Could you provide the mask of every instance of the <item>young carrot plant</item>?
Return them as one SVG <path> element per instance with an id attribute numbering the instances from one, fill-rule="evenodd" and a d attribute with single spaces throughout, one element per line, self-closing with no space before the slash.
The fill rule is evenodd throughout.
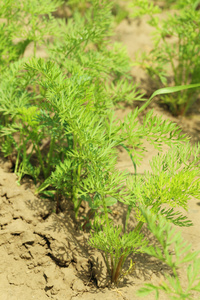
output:
<path id="1" fill-rule="evenodd" d="M 140 210 L 147 224 L 149 230 L 155 237 L 159 244 L 155 246 L 153 245 L 143 248 L 144 252 L 154 257 L 163 262 L 171 268 L 172 272 L 172 276 L 165 274 L 165 279 L 157 286 L 153 284 L 145 284 L 145 286 L 139 290 L 137 294 L 142 297 L 147 297 L 150 293 L 155 292 L 155 299 L 159 299 L 160 294 L 158 293 L 161 291 L 168 295 L 170 299 L 174 300 L 177 299 L 194 299 L 194 292 L 200 292 L 200 276 L 199 272 L 200 266 L 200 251 L 191 252 L 191 245 L 184 241 L 182 237 L 180 232 L 176 233 L 174 228 L 172 228 L 171 224 L 163 216 L 159 215 L 153 215 L 150 210 L 143 207 L 141 207 Z M 187 265 L 186 274 L 187 279 L 184 283 L 180 281 L 179 274 L 180 267 Z"/>
<path id="2" fill-rule="evenodd" d="M 2 0 L 0 6 L 0 16 L 2 20 L 0 28 L 0 33 L 1 39 L 0 46 L 1 60 L 0 58 L 1 69 L 6 66 L 10 63 L 19 59 L 23 56 L 26 49 L 28 45 L 33 44 L 33 55 L 36 56 L 36 50 L 37 46 L 46 43 L 50 35 L 56 36 L 59 35 L 59 24 L 62 22 L 52 17 L 52 12 L 54 12 L 58 6 L 62 4 L 62 1 L 56 0 L 51 1 L 49 0 L 39 1 L 41 0 L 34 0 L 30 3 L 27 1 Z"/>
<path id="3" fill-rule="evenodd" d="M 149 75 L 157 82 L 157 86 L 165 85 L 183 85 L 196 83 L 199 81 L 200 67 L 198 56 L 200 51 L 199 30 L 200 11 L 197 9 L 198 1 L 189 0 L 181 1 L 177 3 L 179 9 L 176 12 L 168 14 L 167 18 L 159 22 L 159 17 L 153 13 L 158 13 L 159 11 L 158 7 L 155 7 L 147 1 L 134 1 L 135 12 L 134 15 L 139 16 L 146 14 L 150 14 L 150 19 L 149 23 L 156 29 L 154 36 L 154 48 L 149 54 L 143 53 L 139 60 L 139 64 L 148 71 Z M 179 92 L 175 95 L 166 95 L 161 97 L 161 100 L 167 104 L 174 115 L 182 115 L 186 114 L 188 110 L 198 98 L 199 92 L 195 90 L 184 90 Z"/>
<path id="4" fill-rule="evenodd" d="M 100 250 L 104 257 L 111 281 L 117 284 L 121 275 L 123 274 L 123 266 L 128 256 L 134 253 L 144 251 L 144 245 L 148 244 L 148 241 L 141 232 L 142 227 L 146 221 L 141 210 L 141 206 L 149 210 L 152 216 L 164 216 L 167 221 L 179 226 L 192 226 L 192 222 L 179 211 L 174 209 L 181 207 L 187 211 L 188 204 L 188 200 L 193 196 L 199 199 L 200 195 L 199 189 L 200 185 L 200 170 L 199 166 L 200 154 L 200 147 L 199 145 L 192 149 L 189 143 L 186 145 L 180 145 L 171 150 L 165 155 L 159 155 L 153 159 L 151 164 L 152 168 L 152 173 L 146 173 L 145 176 L 128 176 L 128 174 L 120 175 L 122 177 L 129 177 L 128 181 L 120 190 L 119 195 L 112 194 L 118 201 L 122 201 L 127 204 L 127 218 L 124 230 L 120 227 L 116 226 L 108 217 L 107 207 L 102 203 L 105 213 L 105 220 L 100 227 L 93 226 L 93 232 L 89 241 L 90 245 Z M 134 229 L 128 232 L 127 229 L 128 220 L 132 212 L 138 222 Z M 116 179 L 113 183 L 113 188 L 117 186 L 119 176 L 112 174 Z"/>
<path id="5" fill-rule="evenodd" d="M 41 137 L 40 124 L 38 124 L 38 129 L 35 122 L 29 119 L 34 118 L 39 111 L 35 108 L 35 115 L 33 115 L 33 110 L 31 105 L 37 105 L 38 98 L 41 98 L 36 91 L 33 74 L 28 74 L 24 69 L 24 65 L 25 59 L 22 58 L 26 49 L 29 44 L 34 43 L 34 48 L 33 55 L 36 56 L 36 49 L 38 45 L 44 43 L 51 34 L 55 36 L 59 34 L 59 26 L 60 22 L 53 18 L 51 14 L 62 1 L 43 1 L 35 0 L 30 3 L 26 1 L 19 1 L 17 2 L 12 0 L 6 1 L 2 0 L 0 6 L 0 15 L 2 19 L 0 31 L 1 38 L 0 45 L 0 72 L 1 82 L 0 91 L 1 95 L 0 106 L 0 127 L 2 139 L 2 145 L 1 149 L 5 157 L 8 157 L 15 166 L 15 171 L 19 176 L 19 182 L 24 174 L 30 174 L 35 180 L 40 172 L 38 167 L 36 168 L 31 165 L 30 160 L 33 150 L 36 150 L 44 176 L 49 173 L 50 168 L 45 172 L 44 162 L 42 161 L 39 147 L 44 134 Z M 27 149 L 34 140 L 34 146 L 29 154 L 26 153 Z M 24 121 L 27 126 L 22 126 Z M 38 136 L 35 132 L 40 133 Z M 27 114 L 30 116 L 25 116 Z"/>

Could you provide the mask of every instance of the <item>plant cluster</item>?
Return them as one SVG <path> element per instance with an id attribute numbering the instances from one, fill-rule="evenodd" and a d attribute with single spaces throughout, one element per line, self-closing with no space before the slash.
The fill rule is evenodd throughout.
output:
<path id="1" fill-rule="evenodd" d="M 116 0 L 112 0 L 111 5 L 111 12 L 114 17 L 114 20 L 118 25 L 122 20 L 130 18 L 129 17 L 129 13 L 128 6 L 126 5 L 128 1 L 126 0 L 122 2 L 123 1 Z M 68 7 L 73 12 L 78 10 L 82 12 L 84 14 L 90 5 L 90 1 L 85 0 L 79 1 L 81 0 L 65 0 L 66 3 Z"/>
<path id="2" fill-rule="evenodd" d="M 200 266 L 200 259 L 199 257 L 200 251 L 191 251 L 191 245 L 184 241 L 182 237 L 180 232 L 176 233 L 174 228 L 170 224 L 166 219 L 161 216 L 153 216 L 149 210 L 145 208 L 141 208 L 141 211 L 148 225 L 148 228 L 154 235 L 159 244 L 159 245 L 147 247 L 144 250 L 144 252 L 158 259 L 163 262 L 171 268 L 172 272 L 172 277 L 165 273 L 165 280 L 161 282 L 158 286 L 151 284 L 145 284 L 145 286 L 138 291 L 138 296 L 146 297 L 150 292 L 155 292 L 155 299 L 159 299 L 159 292 L 162 291 L 172 300 L 185 299 L 191 300 L 195 298 L 193 292 L 200 292 L 200 276 L 199 272 Z M 179 276 L 179 271 L 181 267 L 186 266 L 186 282 L 184 282 L 184 287 L 181 282 Z"/>
<path id="3" fill-rule="evenodd" d="M 200 171 L 199 162 L 200 146 L 191 147 L 186 136 L 181 134 L 179 127 L 175 124 L 153 115 L 153 111 L 149 111 L 144 117 L 142 125 L 138 120 L 138 116 L 152 100 L 154 96 L 199 86 L 199 84 L 188 86 L 167 88 L 156 91 L 148 101 L 139 109 L 138 107 L 120 121 L 115 117 L 115 106 L 118 102 L 126 101 L 141 100 L 142 96 L 138 92 L 135 85 L 130 84 L 130 61 L 124 48 L 118 43 L 109 44 L 109 38 L 112 34 L 113 17 L 112 12 L 113 1 L 103 0 L 95 0 L 87 1 L 88 7 L 84 14 L 79 10 L 74 10 L 73 17 L 69 19 L 66 26 L 64 21 L 53 18 L 52 13 L 61 2 L 45 0 L 35 0 L 29 5 L 24 1 L 20 1 L 20 5 L 13 2 L 4 0 L 0 8 L 1 17 L 6 21 L 2 24 L 6 30 L 1 32 L 10 38 L 0 39 L 0 46 L 4 51 L 1 56 L 0 111 L 0 129 L 1 151 L 12 163 L 19 182 L 25 174 L 31 176 L 36 183 L 43 181 L 37 189 L 37 193 L 53 198 L 56 202 L 56 212 L 59 213 L 59 203 L 61 196 L 73 203 L 75 216 L 78 220 L 80 206 L 85 201 L 91 210 L 90 218 L 83 225 L 90 223 L 91 238 L 88 243 L 101 251 L 105 259 L 108 272 L 112 282 L 118 284 L 120 276 L 127 274 L 134 266 L 133 262 L 127 272 L 122 271 L 126 260 L 133 253 L 147 251 L 148 240 L 140 231 L 146 222 L 155 236 L 162 226 L 163 219 L 179 226 L 189 226 L 193 224 L 181 213 L 173 208 L 180 207 L 186 210 L 191 195 L 200 199 Z M 136 166 L 140 163 L 146 149 L 142 143 L 147 140 L 160 152 L 151 163 L 152 172 L 148 172 L 143 176 L 138 176 Z M 116 167 L 119 147 L 123 147 L 128 153 L 135 167 L 135 175 L 119 171 Z M 128 209 L 124 228 L 116 225 L 112 217 L 111 207 L 118 202 L 124 203 Z M 48 55 L 46 59 L 37 58 L 37 47 L 42 42 L 46 42 L 46 50 Z M 23 57 L 28 41 L 33 45 L 33 56 L 27 59 Z M 129 218 L 132 213 L 138 222 L 136 227 L 130 231 L 128 228 Z M 161 227 L 151 228 L 151 219 L 160 216 Z M 162 155 L 162 143 L 171 147 L 167 154 Z M 15 21 L 20 30 L 16 31 L 13 25 Z M 15 42 L 15 38 L 21 38 L 21 42 Z M 22 46 L 20 54 L 15 50 Z M 148 210 L 149 218 L 144 214 Z M 50 39 L 50 33 L 54 38 Z"/>
<path id="4" fill-rule="evenodd" d="M 150 17 L 149 24 L 155 28 L 154 37 L 154 49 L 149 53 L 144 53 L 138 58 L 138 62 L 157 83 L 157 86 L 178 85 L 182 85 L 196 83 L 199 81 L 200 70 L 199 57 L 200 46 L 199 31 L 200 26 L 199 22 L 200 18 L 200 11 L 198 8 L 199 1 L 187 0 L 181 0 L 176 2 L 175 8 L 179 9 L 167 14 L 167 18 L 161 21 L 158 16 L 161 10 L 158 6 L 154 6 L 149 0 L 144 1 L 138 0 L 134 2 L 134 16 L 141 16 L 147 13 Z M 185 90 L 173 95 L 166 95 L 161 97 L 161 100 L 169 106 L 169 108 L 174 115 L 184 115 L 197 99 L 199 94 L 198 90 L 194 89 L 195 90 Z"/>

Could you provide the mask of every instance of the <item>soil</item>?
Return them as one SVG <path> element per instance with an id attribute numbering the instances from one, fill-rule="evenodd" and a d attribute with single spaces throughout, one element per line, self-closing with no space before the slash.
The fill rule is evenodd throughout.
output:
<path id="1" fill-rule="evenodd" d="M 135 293 L 145 283 L 157 284 L 162 281 L 164 272 L 170 274 L 170 270 L 163 264 L 145 255 L 132 256 L 136 262 L 135 271 L 121 280 L 118 287 L 109 286 L 105 264 L 100 253 L 87 245 L 88 233 L 81 231 L 74 219 L 72 208 L 69 203 L 61 202 L 61 212 L 55 214 L 55 203 L 38 197 L 34 193 L 34 185 L 30 179 L 26 178 L 21 185 L 17 185 L 17 176 L 10 172 L 10 163 L 2 159 L 0 165 L 0 223 L 1 227 L 0 234 L 0 255 L 1 259 L 0 270 L 0 300 L 15 300 L 32 299 L 43 300 L 47 299 L 62 300 L 80 299 L 85 300 L 112 299 L 135 300 L 139 299 Z M 152 49 L 151 34 L 152 28 L 146 24 L 146 19 L 129 22 L 125 19 L 116 29 L 116 39 L 122 41 L 127 47 L 130 57 L 134 60 L 136 50 Z M 156 101 L 148 109 L 154 107 L 154 113 L 179 124 L 183 131 L 189 135 L 192 143 L 199 141 L 200 123 L 200 102 L 196 105 L 187 117 L 174 118 L 164 107 L 160 107 Z M 192 244 L 192 251 L 200 250 L 200 200 L 192 199 L 189 203 L 189 209 L 186 213 L 187 217 L 193 221 L 194 227 L 180 229 L 185 240 Z M 149 169 L 149 160 L 158 153 L 152 146 L 145 143 L 148 150 L 141 165 L 138 169 L 139 174 Z M 130 159 L 126 153 L 122 150 L 119 155 L 118 169 L 134 172 Z M 144 83 L 144 89 L 149 88 L 148 79 L 143 71 L 138 68 L 133 68 L 132 74 L 136 77 L 136 81 Z M 125 209 L 121 204 L 112 209 L 117 221 L 122 217 Z M 117 116 L 122 117 L 134 108 L 129 107 L 122 110 L 117 110 Z M 187 278 L 184 269 L 179 272 L 182 283 Z M 42 50 L 38 48 L 38 56 L 44 56 Z M 148 300 L 155 299 L 154 295 L 149 295 Z M 134 227 L 134 219 L 129 225 Z M 163 294 L 160 299 L 168 299 Z M 199 299 L 198 295 L 194 295 L 194 299 Z M 164 147 L 162 151 L 166 151 L 168 147 Z"/>

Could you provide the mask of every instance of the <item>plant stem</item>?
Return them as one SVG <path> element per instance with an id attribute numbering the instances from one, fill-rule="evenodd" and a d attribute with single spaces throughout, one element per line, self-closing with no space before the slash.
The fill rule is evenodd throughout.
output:
<path id="1" fill-rule="evenodd" d="M 75 218 L 77 219 L 80 206 L 82 202 L 82 200 L 80 197 L 79 201 L 77 196 L 77 201 L 75 209 Z"/>
<path id="2" fill-rule="evenodd" d="M 139 233 L 144 223 L 145 222 L 139 221 L 137 225 L 136 226 L 133 231 L 136 233 L 137 231 Z"/>
<path id="3" fill-rule="evenodd" d="M 17 156 L 15 166 L 14 172 L 16 175 L 18 167 L 19 163 L 19 160 L 20 152 L 18 149 Z"/>
<path id="4" fill-rule="evenodd" d="M 118 262 L 116 270 L 114 274 L 113 273 L 114 277 L 113 279 L 112 277 L 112 282 L 114 282 L 116 284 L 120 275 L 124 260 L 125 254 L 123 254 L 120 258 L 119 262 Z"/>
<path id="5" fill-rule="evenodd" d="M 19 162 L 20 155 L 20 151 L 22 146 L 20 146 L 17 152 L 17 156 L 16 160 L 14 173 L 17 173 Z M 21 132 L 20 135 L 19 144 L 21 144 L 22 136 Z"/>
<path id="6" fill-rule="evenodd" d="M 51 164 L 53 153 L 55 142 L 55 138 L 54 136 L 51 140 L 50 145 L 49 156 L 48 165 L 46 173 L 47 178 L 48 177 L 50 172 Z"/>
<path id="7" fill-rule="evenodd" d="M 110 268 L 108 258 L 108 256 L 105 252 L 105 256 L 103 255 L 105 263 L 106 263 L 106 266 L 109 273 L 111 273 L 111 269 Z"/>
<path id="8" fill-rule="evenodd" d="M 130 216 L 131 210 L 132 212 L 133 205 L 131 204 L 132 205 L 128 205 L 126 217 L 124 230 L 124 234 L 127 230 L 128 222 Z"/>
<path id="9" fill-rule="evenodd" d="M 81 174 L 81 163 L 78 163 L 78 166 L 77 171 L 75 167 L 73 171 L 72 193 L 73 193 L 72 198 L 73 203 L 74 203 L 75 217 L 77 220 L 79 208 L 81 204 L 82 200 L 81 197 L 79 200 L 78 197 L 78 184 L 80 180 Z M 73 141 L 73 147 L 76 152 L 77 149 L 77 138 L 78 137 L 74 136 Z"/>
<path id="10" fill-rule="evenodd" d="M 39 146 L 40 145 L 36 145 L 36 150 L 39 161 L 44 175 L 45 180 L 46 178 L 46 172 L 43 161 L 41 152 Z"/>
<path id="11" fill-rule="evenodd" d="M 105 196 L 101 196 L 102 198 L 103 207 L 105 215 L 106 224 L 109 229 L 110 226 L 109 221 L 107 208 L 105 200 Z"/>

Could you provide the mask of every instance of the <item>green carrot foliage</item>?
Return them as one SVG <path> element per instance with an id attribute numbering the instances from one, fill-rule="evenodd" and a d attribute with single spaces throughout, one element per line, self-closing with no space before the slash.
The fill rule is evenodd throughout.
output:
<path id="1" fill-rule="evenodd" d="M 133 2 L 134 9 L 134 16 L 141 16 L 147 13 L 150 17 L 149 24 L 155 27 L 154 42 L 154 48 L 149 54 L 144 53 L 138 58 L 138 62 L 142 67 L 146 69 L 148 73 L 155 82 L 157 82 L 157 87 L 162 86 L 166 86 L 170 84 L 178 86 L 182 85 L 198 83 L 199 79 L 200 66 L 198 57 L 200 49 L 199 30 L 200 10 L 197 8 L 199 1 L 188 0 L 178 1 L 176 5 L 179 8 L 176 12 L 168 14 L 166 19 L 160 22 L 158 15 L 153 14 L 161 12 L 158 6 L 154 6 L 149 0 L 144 1 L 138 0 Z M 167 104 L 174 115 L 182 115 L 186 114 L 188 110 L 197 100 L 199 93 L 197 89 L 190 90 L 183 90 L 175 95 L 166 95 L 161 97 L 161 100 Z"/>
<path id="2" fill-rule="evenodd" d="M 192 222 L 184 215 L 183 210 L 187 211 L 191 197 L 200 198 L 199 164 L 200 145 L 190 146 L 188 139 L 176 124 L 153 115 L 153 110 L 146 113 L 141 123 L 138 118 L 156 95 L 169 95 L 177 102 L 174 92 L 193 94 L 192 89 L 200 86 L 197 82 L 198 67 L 191 58 L 190 65 L 195 68 L 187 74 L 192 75 L 192 80 L 185 79 L 189 54 L 192 46 L 183 45 L 181 55 L 185 59 L 176 71 L 176 86 L 156 90 L 152 95 L 140 108 L 136 108 L 121 120 L 117 119 L 115 112 L 116 105 L 120 103 L 131 103 L 135 100 L 145 100 L 130 75 L 131 63 L 126 50 L 120 43 L 110 43 L 110 38 L 113 34 L 114 17 L 112 11 L 116 1 L 105 0 L 79 1 L 68 1 L 73 14 L 67 21 L 54 18 L 53 14 L 62 1 L 39 0 L 27 1 L 2 0 L 0 6 L 0 16 L 3 21 L 0 26 L 0 148 L 3 155 L 11 161 L 13 170 L 17 175 L 19 184 L 24 176 L 29 175 L 37 185 L 36 194 L 50 196 L 56 203 L 56 213 L 60 212 L 60 198 L 73 203 L 75 219 L 79 222 L 84 219 L 85 223 L 80 226 L 83 230 L 88 226 L 91 234 L 89 245 L 100 250 L 105 260 L 111 282 L 117 284 L 124 275 L 129 274 L 134 267 L 134 263 L 130 263 L 128 270 L 123 270 L 127 260 L 135 253 L 147 252 L 148 239 L 141 231 L 145 223 L 161 244 L 164 250 L 149 246 L 149 253 L 171 266 L 175 272 L 179 264 L 194 259 L 192 255 L 187 256 L 182 260 L 172 264 L 166 241 L 171 243 L 171 231 L 169 223 L 180 226 L 191 226 Z M 147 139 L 158 152 L 151 162 L 151 172 L 147 172 L 142 176 L 137 174 L 137 167 L 142 161 L 146 149 L 144 143 Z M 121 148 L 126 150 L 133 164 L 135 171 L 135 175 L 117 169 L 118 153 Z M 120 202 L 128 209 L 124 226 L 115 224 L 112 214 L 112 207 Z M 197 277 L 196 266 L 188 268 L 188 278 L 191 289 L 199 290 L 199 285 L 192 286 Z M 151 12 L 152 20 L 157 24 L 153 16 L 156 8 L 144 1 L 141 8 Z M 186 251 L 179 238 L 173 240 L 177 245 L 176 251 Z M 89 221 L 84 213 L 80 215 L 80 208 L 83 203 L 89 210 Z M 45 49 L 45 58 L 38 58 L 38 48 L 41 44 Z M 128 225 L 131 214 L 138 224 L 130 230 Z M 168 278 L 176 292 L 180 282 Z M 166 154 L 162 154 L 163 144 L 171 148 Z M 26 58 L 27 47 L 33 47 L 30 57 Z M 156 216 L 161 224 L 156 230 L 154 224 Z M 192 37 L 198 42 L 196 30 Z M 195 42 L 194 57 L 198 48 Z M 166 235 L 163 234 L 162 228 L 166 229 Z M 189 21 L 191 16 L 185 14 Z"/>

